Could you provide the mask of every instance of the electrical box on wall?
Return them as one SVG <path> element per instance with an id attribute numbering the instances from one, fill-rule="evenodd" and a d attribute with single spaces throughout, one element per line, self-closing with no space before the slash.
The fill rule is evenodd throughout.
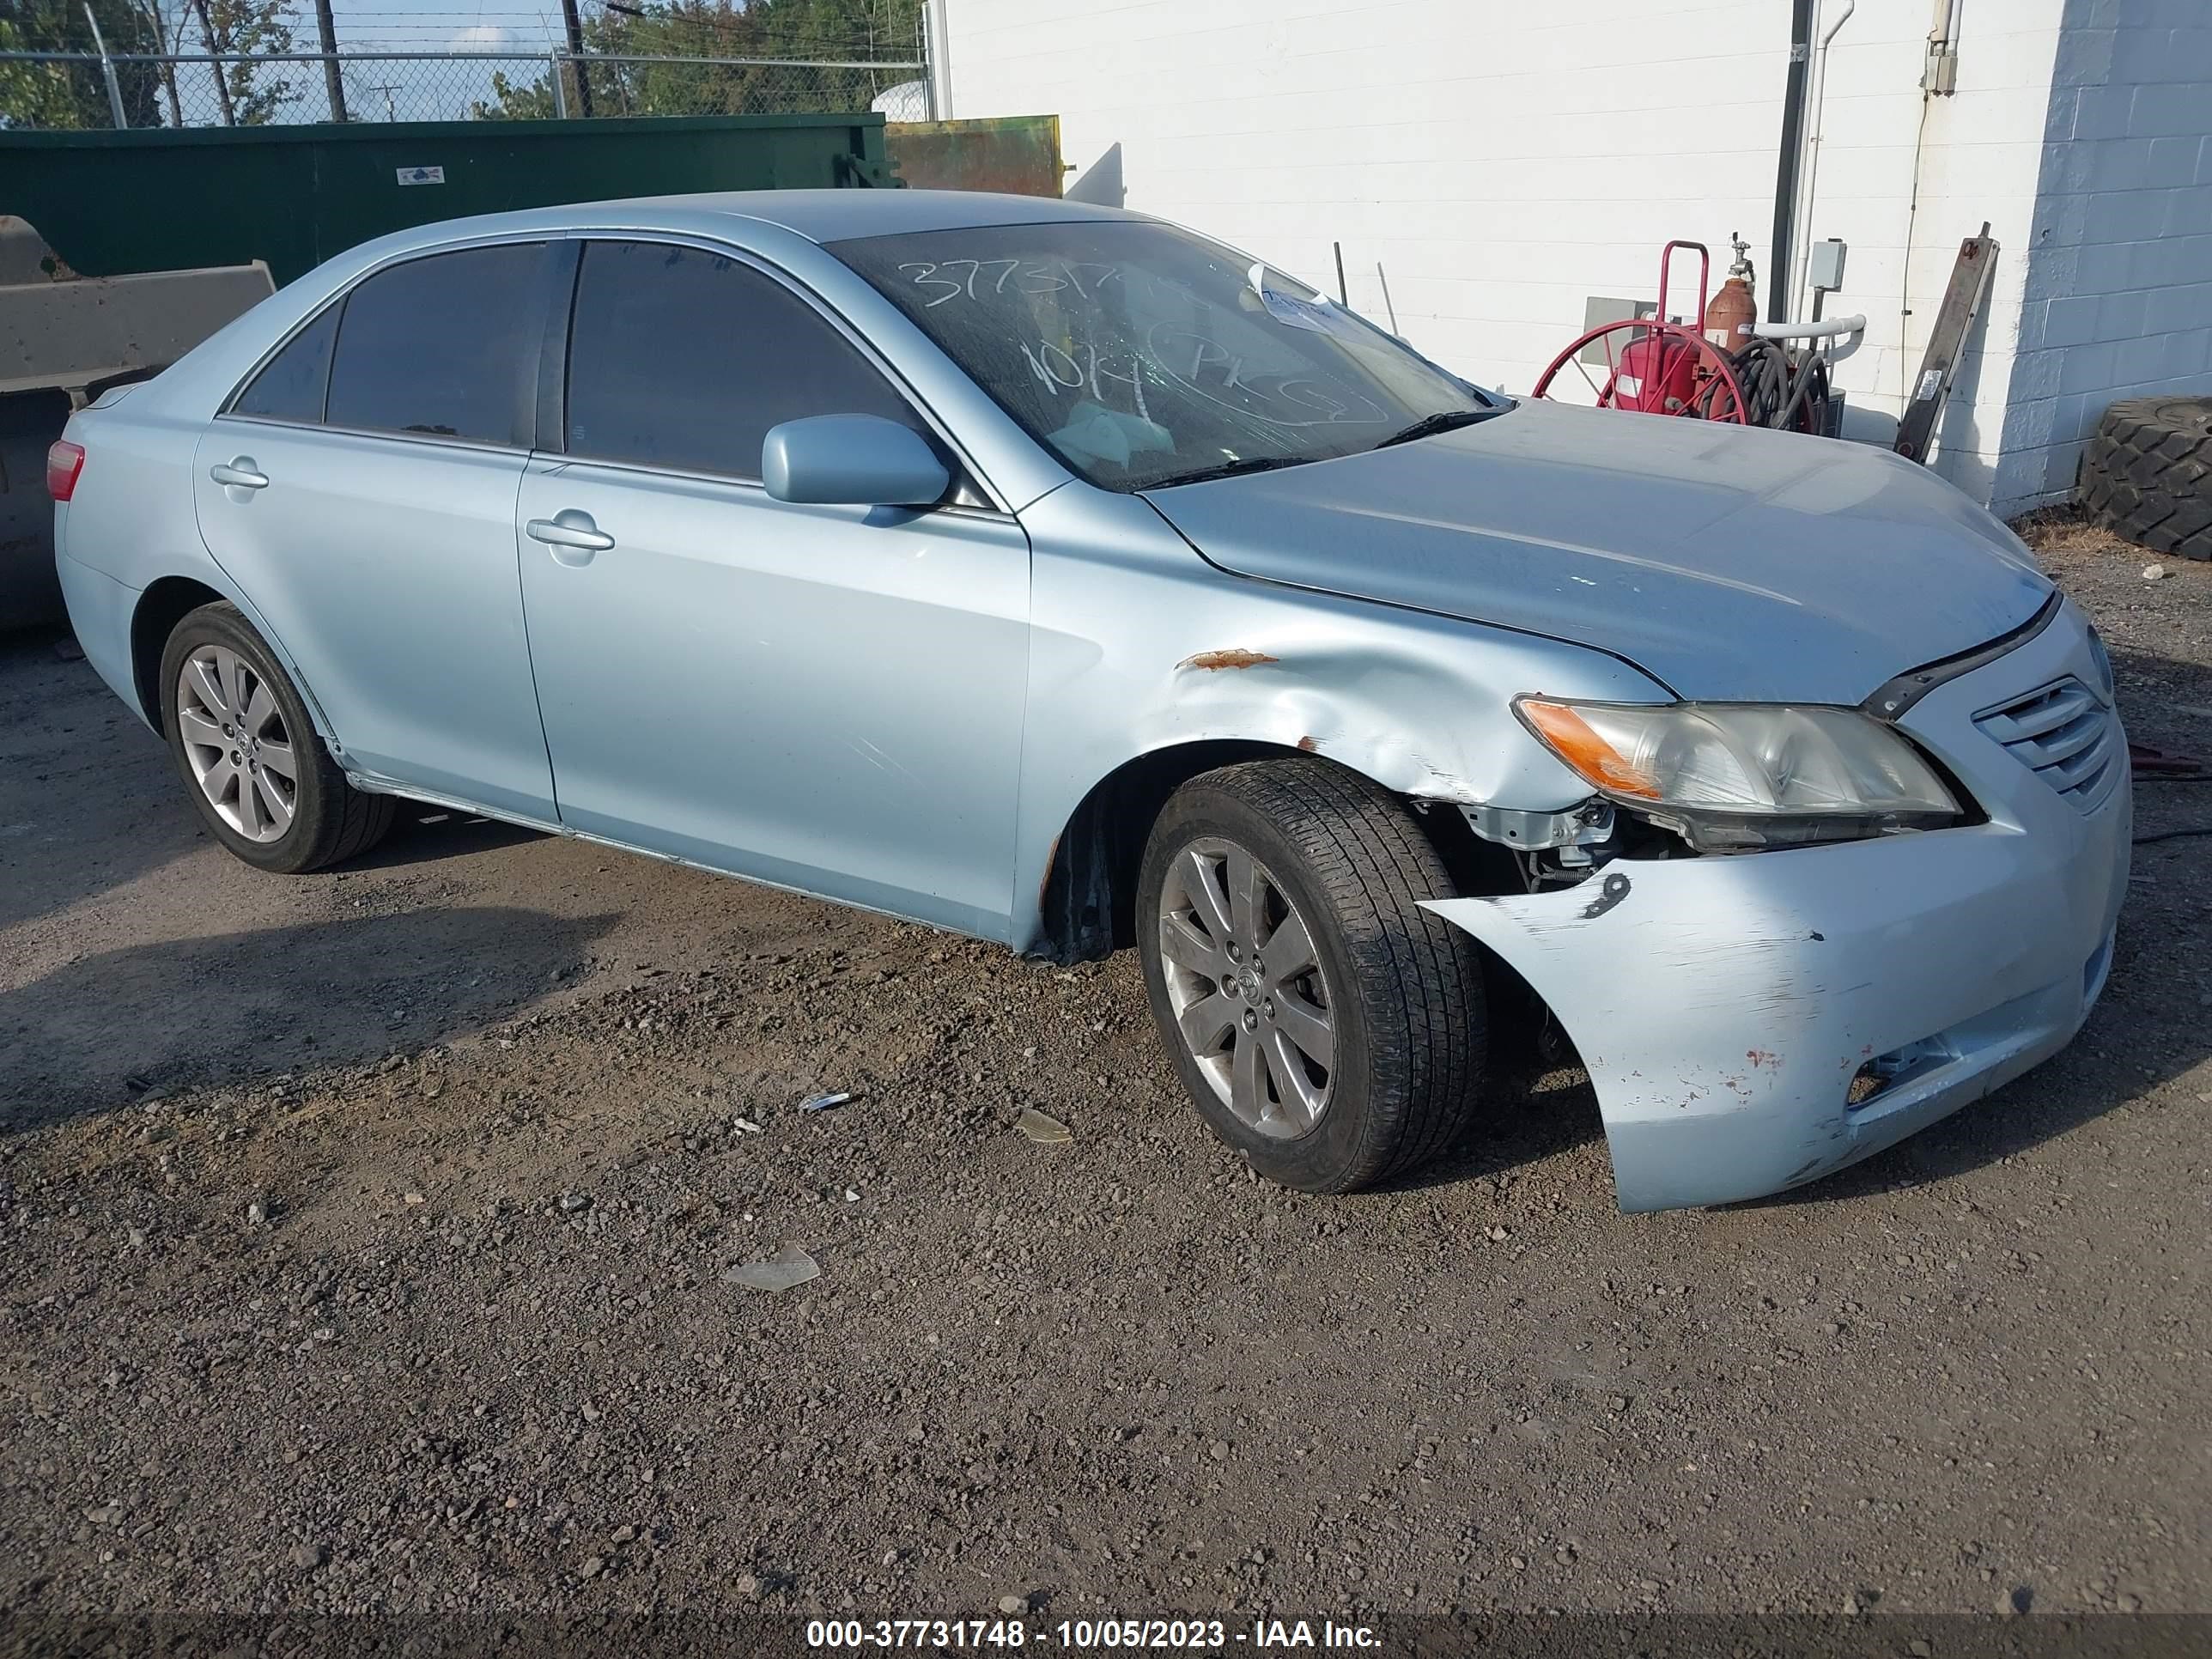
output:
<path id="1" fill-rule="evenodd" d="M 1808 285 L 1813 289 L 1831 292 L 1841 291 L 1844 284 L 1847 244 L 1840 239 L 1828 239 L 1811 243 L 1808 262 Z"/>
<path id="2" fill-rule="evenodd" d="M 1653 301 L 1598 296 L 1586 296 L 1583 327 L 1586 332 L 1610 322 L 1651 318 L 1656 313 L 1656 305 Z M 1585 363 L 1604 364 L 1608 362 L 1606 343 L 1601 341 L 1584 347 L 1577 358 Z"/>
<path id="3" fill-rule="evenodd" d="M 1957 91 L 1958 52 L 1955 43 L 1932 40 L 1929 43 L 1922 86 L 1925 91 L 1936 95 L 1952 95 Z"/>

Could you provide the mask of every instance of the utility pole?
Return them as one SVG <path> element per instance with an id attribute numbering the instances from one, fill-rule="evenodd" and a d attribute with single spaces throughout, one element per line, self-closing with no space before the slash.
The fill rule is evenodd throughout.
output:
<path id="1" fill-rule="evenodd" d="M 577 0 L 562 0 L 568 52 L 574 70 L 579 111 L 581 117 L 590 118 L 593 113 L 591 92 L 583 59 L 584 46 Z"/>
<path id="2" fill-rule="evenodd" d="M 337 58 L 337 49 L 334 19 L 331 0 L 315 0 L 315 9 L 331 120 L 342 125 L 349 120 L 341 70 Z"/>

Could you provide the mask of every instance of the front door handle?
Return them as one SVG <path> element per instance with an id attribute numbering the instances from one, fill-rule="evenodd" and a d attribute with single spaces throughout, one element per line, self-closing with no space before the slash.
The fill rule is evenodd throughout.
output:
<path id="1" fill-rule="evenodd" d="M 554 558 L 566 564 L 587 563 L 592 555 L 615 546 L 615 538 L 599 530 L 590 514 L 578 509 L 564 509 L 550 519 L 532 519 L 526 523 L 526 534 L 554 549 Z"/>
<path id="2" fill-rule="evenodd" d="M 229 463 L 216 465 L 210 468 L 210 477 L 223 486 L 249 489 L 258 489 L 268 487 L 270 478 L 258 470 L 252 457 L 241 455 L 234 458 Z"/>

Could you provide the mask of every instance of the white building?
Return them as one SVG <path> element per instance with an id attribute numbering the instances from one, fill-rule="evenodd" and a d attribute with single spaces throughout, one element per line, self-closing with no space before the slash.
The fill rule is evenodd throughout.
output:
<path id="1" fill-rule="evenodd" d="M 957 118 L 1055 112 L 1077 172 L 1118 158 L 1127 205 L 1188 223 L 1335 289 L 1332 242 L 1342 243 L 1351 303 L 1382 318 L 1381 264 L 1401 331 L 1421 349 L 1471 378 L 1521 392 L 1582 327 L 1589 296 L 1652 295 L 1659 246 L 1672 236 L 1710 244 L 1719 284 L 1732 230 L 1753 243 L 1765 313 L 1795 21 L 1787 0 L 934 0 L 939 110 Z M 1905 405 L 1960 241 L 1988 222 L 2001 251 L 1938 429 L 1935 465 L 2002 513 L 2065 496 L 2081 442 L 2112 399 L 2155 391 L 2212 392 L 2212 0 L 1819 0 L 1809 34 L 1834 31 L 1822 75 L 1810 47 L 1801 106 L 1813 184 L 1804 231 L 1849 244 L 1845 284 L 1827 311 L 1867 314 L 1865 336 L 1835 372 L 1858 435 L 1881 441 Z M 1954 94 L 1923 92 L 1932 38 L 1955 48 Z"/>

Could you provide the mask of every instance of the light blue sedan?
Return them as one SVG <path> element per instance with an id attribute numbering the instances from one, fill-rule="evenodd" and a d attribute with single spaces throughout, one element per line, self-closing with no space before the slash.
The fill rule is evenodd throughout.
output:
<path id="1" fill-rule="evenodd" d="M 1936 477 L 1865 447 L 1510 399 L 1480 391 L 1273 268 L 1162 222 L 1066 203 L 920 191 L 790 192 L 597 204 L 434 225 L 357 247 L 275 295 L 159 377 L 78 413 L 50 459 L 63 586 L 88 660 L 169 744 L 193 805 L 227 848 L 265 871 L 313 871 L 369 847 L 403 795 L 704 866 L 1072 960 L 1137 947 L 1165 1041 L 1204 1119 L 1262 1174 L 1304 1189 L 1346 1192 L 1401 1175 L 1481 1125 L 1486 1042 L 1556 1018 L 1590 1071 L 1626 1209 L 1735 1200 L 1808 1180 L 1894 1140 L 2051 1055 L 2076 1032 L 2105 980 L 2130 849 L 2126 750 L 2101 646 L 2009 532 Z"/>

